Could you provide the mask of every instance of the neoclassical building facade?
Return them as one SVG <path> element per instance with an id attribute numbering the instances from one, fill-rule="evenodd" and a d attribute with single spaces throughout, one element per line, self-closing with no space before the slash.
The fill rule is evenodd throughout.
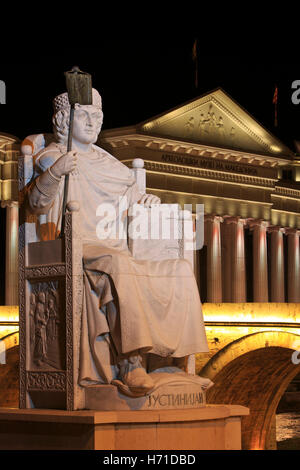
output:
<path id="1" fill-rule="evenodd" d="M 18 218 L 19 214 L 18 205 L 18 159 L 20 152 L 20 142 L 18 138 L 12 135 L 4 133 L 0 133 L 0 181 L 1 215 L 2 219 L 0 223 L 4 224 L 4 216 L 6 229 L 5 232 L 1 230 L 2 245 L 1 254 L 5 255 L 1 258 L 1 266 L 4 272 L 5 283 L 4 281 L 5 301 L 5 305 L 18 305 L 18 230 L 19 222 Z"/>
<path id="2" fill-rule="evenodd" d="M 196 254 L 196 274 L 202 299 L 206 302 L 300 302 L 299 251 L 300 216 L 300 161 L 295 154 L 252 117 L 222 89 L 218 89 L 135 126 L 103 131 L 100 135 L 99 144 L 128 166 L 136 158 L 142 158 L 147 172 L 147 190 L 157 195 L 166 203 L 193 204 L 204 204 L 205 220 L 204 248 Z"/>
<path id="3" fill-rule="evenodd" d="M 147 190 L 161 198 L 162 202 L 185 204 L 204 204 L 205 219 L 204 238 L 204 247 L 195 254 L 195 272 L 203 302 L 300 302 L 300 256 L 299 245 L 300 223 L 300 158 L 253 118 L 222 89 L 218 89 L 135 126 L 101 131 L 98 144 L 130 167 L 134 158 L 142 158 L 147 172 Z M 18 305 L 17 273 L 18 233 L 18 205 L 17 164 L 20 146 L 19 138 L 6 134 L 0 134 L 1 203 L 6 209 L 5 304 Z"/>

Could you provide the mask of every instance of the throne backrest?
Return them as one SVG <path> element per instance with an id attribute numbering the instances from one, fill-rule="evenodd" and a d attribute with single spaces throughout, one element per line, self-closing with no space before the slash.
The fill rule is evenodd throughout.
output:
<path id="1" fill-rule="evenodd" d="M 24 201 L 26 193 L 33 180 L 35 172 L 34 169 L 35 161 L 40 152 L 52 142 L 54 142 L 54 134 L 47 133 L 43 134 L 35 134 L 27 136 L 23 141 L 21 147 L 21 153 L 19 165 L 20 169 L 19 178 L 20 204 Z M 37 234 L 36 226 L 37 222 L 42 225 L 46 216 L 45 215 L 35 216 L 29 213 L 25 206 L 23 209 L 23 222 L 25 223 L 26 243 L 29 243 L 39 241 Z M 141 192 L 144 193 L 146 189 L 146 172 L 144 168 L 144 161 L 138 158 L 133 161 L 133 167 L 131 170 L 135 178 Z"/>

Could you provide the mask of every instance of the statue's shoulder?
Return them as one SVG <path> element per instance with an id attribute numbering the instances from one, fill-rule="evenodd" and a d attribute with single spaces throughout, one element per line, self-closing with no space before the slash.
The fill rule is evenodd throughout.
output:
<path id="1" fill-rule="evenodd" d="M 34 167 L 36 171 L 40 173 L 45 171 L 54 164 L 57 159 L 61 157 L 64 152 L 63 147 L 58 144 L 54 142 L 52 142 L 46 147 L 38 152 L 34 157 Z"/>
<path id="2" fill-rule="evenodd" d="M 123 177 L 127 177 L 131 182 L 132 178 L 134 180 L 131 170 L 125 165 L 115 157 L 108 152 L 102 148 L 96 145 L 93 145 L 93 147 L 101 158 L 109 161 L 110 162 L 110 166 L 111 168 L 115 168 L 118 172 L 122 174 Z"/>

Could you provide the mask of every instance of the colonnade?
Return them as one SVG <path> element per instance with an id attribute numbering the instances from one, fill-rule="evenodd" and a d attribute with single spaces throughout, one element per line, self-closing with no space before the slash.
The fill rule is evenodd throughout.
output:
<path id="1" fill-rule="evenodd" d="M 247 286 L 245 242 L 245 227 L 252 231 L 252 267 L 253 277 L 252 281 L 254 302 L 300 302 L 300 259 L 299 238 L 300 230 L 271 225 L 267 221 L 260 219 L 246 219 L 236 216 L 205 215 L 205 244 L 207 248 L 207 302 L 247 302 Z M 284 233 L 287 237 L 287 255 L 285 260 L 284 239 Z M 285 263 L 287 263 L 287 277 L 285 273 Z M 266 237 L 269 231 L 271 237 Z"/>
<path id="2" fill-rule="evenodd" d="M 207 261 L 206 274 L 207 296 L 206 301 L 215 303 L 226 302 L 247 302 L 247 281 L 245 243 L 245 227 L 252 231 L 252 267 L 253 302 L 300 302 L 300 251 L 299 240 L 300 230 L 271 225 L 267 221 L 260 219 L 246 219 L 236 216 L 205 215 L 204 239 L 207 250 Z M 18 247 L 18 209 L 17 204 L 6 204 L 7 208 L 6 239 L 6 305 L 18 304 L 18 266 L 17 261 Z M 287 238 L 287 257 L 284 248 L 284 234 Z M 270 256 L 268 257 L 267 243 L 270 243 L 269 250 Z M 269 231 L 270 237 L 266 237 Z"/>

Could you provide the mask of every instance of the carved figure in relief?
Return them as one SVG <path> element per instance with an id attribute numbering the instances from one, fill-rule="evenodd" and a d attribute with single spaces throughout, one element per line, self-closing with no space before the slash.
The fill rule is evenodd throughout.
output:
<path id="1" fill-rule="evenodd" d="M 236 131 L 234 127 L 232 127 L 229 135 L 230 139 L 233 141 L 235 138 Z"/>
<path id="2" fill-rule="evenodd" d="M 36 301 L 36 297 L 34 293 L 32 292 L 30 295 L 30 303 L 29 314 L 30 322 L 29 320 L 30 334 L 30 343 L 33 344 L 34 344 L 35 338 L 35 317 Z"/>
<path id="3" fill-rule="evenodd" d="M 70 108 L 67 92 L 55 98 L 53 124 L 56 141 L 41 151 L 35 158 L 35 175 L 29 194 L 29 206 L 35 215 L 43 214 L 45 220 L 41 238 L 59 236 L 61 227 L 64 178 L 69 173 L 69 185 L 68 200 L 78 201 L 80 206 L 84 273 L 84 297 L 81 335 L 79 384 L 83 385 L 121 382 L 132 394 L 145 395 L 155 386 L 146 369 L 148 354 L 164 358 L 180 359 L 197 352 L 208 352 L 201 306 L 197 285 L 189 262 L 182 259 L 170 259 L 158 261 L 134 260 L 128 249 L 127 240 L 117 235 L 116 226 L 120 218 L 136 201 L 148 207 L 161 201 L 155 196 L 141 193 L 132 173 L 128 168 L 106 151 L 94 145 L 100 131 L 103 117 L 101 96 L 93 88 L 93 105 L 76 105 L 73 128 L 73 151 L 66 152 Z M 39 360 L 45 353 L 45 326 L 51 311 L 51 325 L 54 321 L 56 304 L 50 304 L 47 314 L 44 300 L 39 300 L 36 310 L 36 342 L 35 355 Z M 114 216 L 107 220 L 105 227 L 98 223 L 104 220 L 98 211 L 105 203 L 114 209 Z M 187 132 L 192 132 L 194 125 L 194 117 L 187 122 Z M 204 388 L 211 385 L 211 380 L 198 378 Z"/>
<path id="4" fill-rule="evenodd" d="M 224 124 L 222 116 L 220 116 L 218 121 L 216 125 L 220 136 L 222 137 L 220 138 L 224 138 L 225 137 L 225 133 Z"/>
<path id="5" fill-rule="evenodd" d="M 200 116 L 198 126 L 198 134 L 201 135 L 199 136 L 204 135 L 205 131 L 206 123 L 207 122 L 205 118 L 203 113 L 201 113 Z"/>
<path id="6" fill-rule="evenodd" d="M 47 341 L 50 342 L 54 340 L 57 336 L 57 332 L 59 321 L 57 312 L 54 301 L 51 297 L 48 302 L 48 314 L 49 318 L 48 319 L 46 331 L 47 335 Z"/>
<path id="7" fill-rule="evenodd" d="M 195 120 L 193 116 L 189 118 L 189 119 L 186 123 L 184 127 L 185 127 L 185 137 L 190 137 L 193 133 L 195 125 Z"/>
<path id="8" fill-rule="evenodd" d="M 41 365 L 41 362 L 46 358 L 47 349 L 46 326 L 49 318 L 49 314 L 46 305 L 46 300 L 44 292 L 39 292 L 36 306 L 35 311 L 35 340 L 33 356 L 34 357 L 34 361 L 37 365 Z"/>

